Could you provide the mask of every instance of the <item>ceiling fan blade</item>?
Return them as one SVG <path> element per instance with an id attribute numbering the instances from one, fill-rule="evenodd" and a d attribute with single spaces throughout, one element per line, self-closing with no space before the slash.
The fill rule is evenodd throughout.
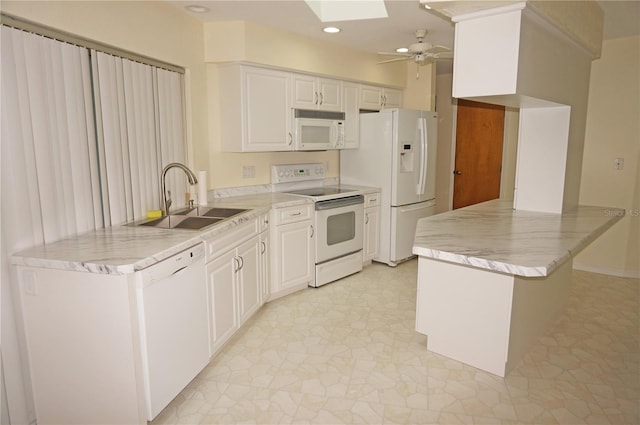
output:
<path id="1" fill-rule="evenodd" d="M 453 59 L 453 52 L 449 51 L 447 52 L 445 52 L 437 53 L 429 55 L 431 57 L 437 60 L 444 60 Z"/>
<path id="2" fill-rule="evenodd" d="M 396 58 L 388 60 L 377 62 L 377 64 L 381 64 L 388 63 L 392 62 L 403 61 L 411 59 L 410 57 L 402 57 L 400 58 Z"/>
<path id="3" fill-rule="evenodd" d="M 427 50 L 425 51 L 428 53 L 440 53 L 451 52 L 451 49 L 448 48 L 444 46 L 436 45 L 437 46 L 432 46 Z"/>
<path id="4" fill-rule="evenodd" d="M 397 56 L 410 57 L 411 55 L 410 53 L 392 52 L 377 52 L 377 54 L 382 55 L 393 56 Z"/>

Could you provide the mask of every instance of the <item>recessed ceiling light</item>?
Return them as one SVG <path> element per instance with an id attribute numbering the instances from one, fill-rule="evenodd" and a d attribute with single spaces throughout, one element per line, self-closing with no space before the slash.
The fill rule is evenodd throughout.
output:
<path id="1" fill-rule="evenodd" d="M 327 27 L 323 28 L 323 31 L 327 33 L 337 33 L 341 31 L 339 28 L 335 27 Z"/>
<path id="2" fill-rule="evenodd" d="M 210 10 L 206 7 L 199 5 L 189 5 L 184 7 L 189 11 L 196 13 L 204 13 L 209 11 Z"/>
<path id="3" fill-rule="evenodd" d="M 431 10 L 432 8 L 430 5 L 426 4 L 424 4 L 424 8 L 428 10 Z"/>
<path id="4" fill-rule="evenodd" d="M 397 48 L 395 51 L 398 53 L 406 53 L 408 52 L 408 48 L 404 47 L 400 47 L 402 48 Z"/>

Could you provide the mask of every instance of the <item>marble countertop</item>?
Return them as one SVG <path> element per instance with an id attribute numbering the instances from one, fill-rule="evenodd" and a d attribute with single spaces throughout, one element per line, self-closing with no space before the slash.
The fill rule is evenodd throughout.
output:
<path id="1" fill-rule="evenodd" d="M 613 208 L 589 206 L 579 206 L 572 210 L 561 214 L 543 213 L 530 211 L 514 210 L 512 201 L 494 200 L 421 219 L 418 222 L 413 249 L 416 255 L 508 274 L 530 277 L 548 276 L 559 266 L 576 254 L 612 226 L 625 215 L 624 210 Z"/>
<path id="2" fill-rule="evenodd" d="M 273 192 L 270 186 L 249 188 L 227 189 L 219 192 L 227 196 L 215 197 L 209 201 L 207 206 L 214 207 L 243 208 L 248 211 L 215 224 L 200 231 L 184 229 L 166 229 L 142 226 L 118 225 L 86 233 L 52 243 L 38 246 L 13 254 L 11 258 L 14 265 L 109 274 L 127 274 L 141 270 L 212 237 L 227 231 L 272 209 L 314 202 L 310 198 L 279 192 Z M 365 194 L 379 191 L 378 187 L 348 186 L 352 190 Z"/>
<path id="3" fill-rule="evenodd" d="M 70 238 L 32 248 L 12 255 L 12 263 L 17 265 L 110 274 L 126 274 L 141 270 L 216 235 L 227 231 L 249 220 L 267 212 L 275 206 L 281 207 L 292 206 L 312 202 L 308 199 L 283 193 L 266 193 L 213 199 L 207 206 L 220 207 L 241 208 L 249 210 L 200 231 L 182 229 L 165 229 L 141 226 L 118 225 L 86 233 Z"/>

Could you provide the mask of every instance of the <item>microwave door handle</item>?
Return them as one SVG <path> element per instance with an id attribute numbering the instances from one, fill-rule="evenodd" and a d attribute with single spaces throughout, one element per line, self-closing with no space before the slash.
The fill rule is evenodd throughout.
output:
<path id="1" fill-rule="evenodd" d="M 334 122 L 330 127 L 330 144 L 333 148 L 337 147 L 337 141 L 338 137 L 337 126 Z"/>

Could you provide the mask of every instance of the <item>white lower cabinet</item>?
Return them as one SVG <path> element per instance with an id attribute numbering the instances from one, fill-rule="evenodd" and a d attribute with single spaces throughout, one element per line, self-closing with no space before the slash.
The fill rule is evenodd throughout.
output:
<path id="1" fill-rule="evenodd" d="M 306 287 L 315 280 L 315 246 L 313 220 L 313 204 L 301 205 L 283 208 L 276 208 L 272 210 L 271 243 L 272 266 L 271 281 L 271 299 L 276 298 Z"/>
<path id="2" fill-rule="evenodd" d="M 237 299 L 234 275 L 234 261 L 236 257 L 236 251 L 232 250 L 206 265 L 206 270 L 210 311 L 210 355 L 212 355 L 229 339 L 238 328 Z"/>
<path id="3" fill-rule="evenodd" d="M 262 286 L 260 269 L 261 259 L 260 251 L 261 247 L 259 235 L 242 244 L 236 251 L 235 268 L 235 275 L 238 293 L 238 317 L 240 326 L 246 322 L 258 309 L 261 305 L 262 297 Z"/>
<path id="4" fill-rule="evenodd" d="M 258 310 L 264 301 L 264 268 L 268 252 L 263 241 L 263 235 L 258 232 L 266 233 L 261 224 L 267 220 L 265 216 L 243 224 L 237 229 L 224 235 L 224 240 L 235 241 L 231 244 L 226 244 L 226 252 L 216 254 L 206 266 L 210 312 L 210 353 L 212 357 L 247 319 Z M 221 238 L 217 238 L 209 243 L 213 245 L 220 243 Z M 208 247 L 207 252 L 215 252 L 215 247 Z"/>
<path id="5" fill-rule="evenodd" d="M 368 263 L 378 256 L 379 250 L 380 218 L 380 192 L 365 195 L 364 216 L 363 249 L 363 262 Z"/>

